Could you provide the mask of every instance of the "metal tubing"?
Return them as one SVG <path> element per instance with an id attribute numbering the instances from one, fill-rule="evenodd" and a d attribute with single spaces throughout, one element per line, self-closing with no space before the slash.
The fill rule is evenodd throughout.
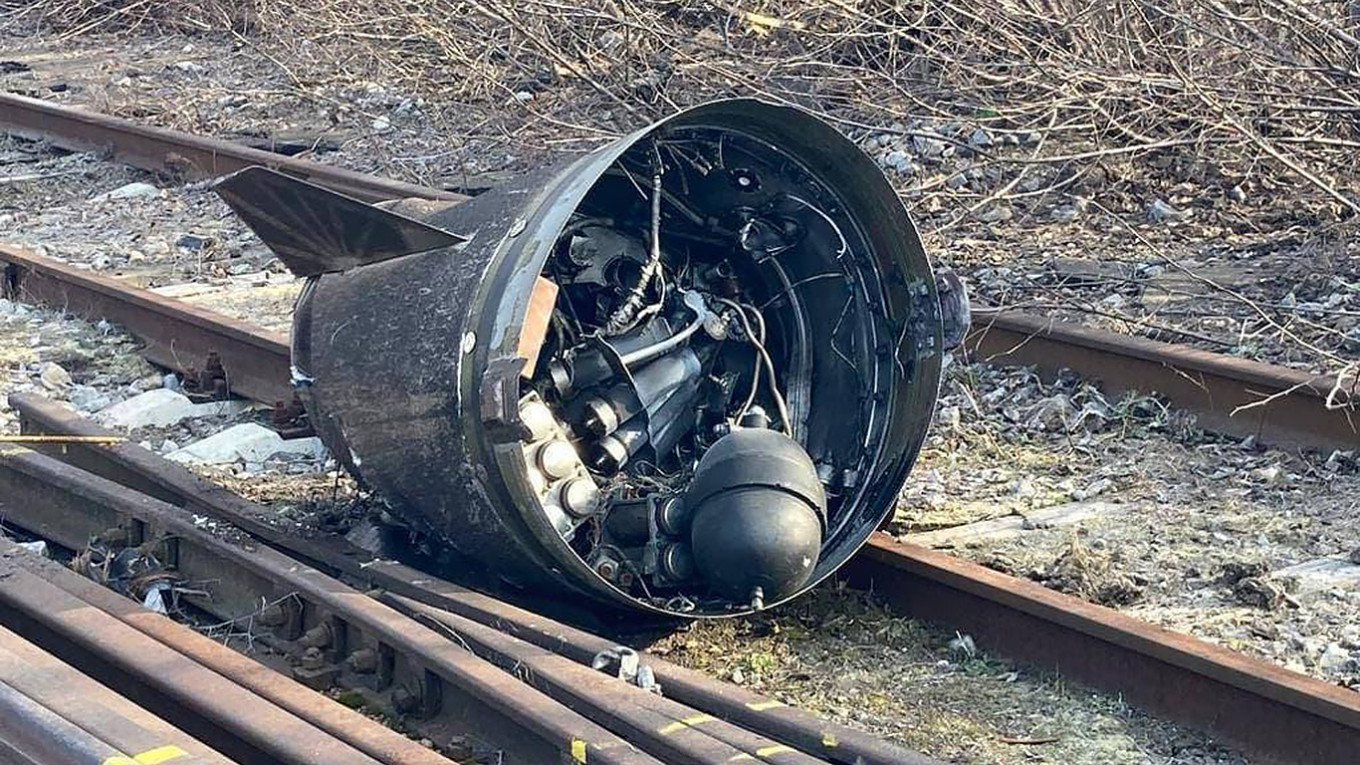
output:
<path id="1" fill-rule="evenodd" d="M 1143 622 L 1111 610 L 941 553 L 877 535 L 847 572 L 853 581 L 887 598 L 903 614 L 971 634 L 984 648 L 1121 696 L 1152 714 L 1195 726 L 1266 761 L 1304 765 L 1350 765 L 1360 750 L 1360 694 L 1206 642 Z"/>

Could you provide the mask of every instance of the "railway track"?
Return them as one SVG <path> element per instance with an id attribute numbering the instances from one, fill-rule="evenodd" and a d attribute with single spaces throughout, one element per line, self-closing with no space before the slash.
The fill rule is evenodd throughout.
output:
<path id="1" fill-rule="evenodd" d="M 1268 760 L 1287 762 L 1351 762 L 1360 745 L 1360 703 L 1354 693 L 1303 676 L 926 549 L 881 537 L 873 540 L 852 565 L 849 576 L 886 597 L 904 613 L 968 632 L 988 649 L 1119 694 L 1157 715 L 1195 725 Z M 982 361 L 1035 365 L 1046 371 L 1068 369 L 1103 382 L 1107 390 L 1157 391 L 1174 406 L 1195 412 L 1205 428 L 1235 435 L 1256 435 L 1262 442 L 1312 449 L 1353 448 L 1360 443 L 1345 394 L 1329 380 L 1257 363 L 1005 312 L 978 314 L 970 347 Z M 499 662 L 554 661 L 534 649 L 581 662 L 607 646 L 600 639 L 447 582 L 431 584 L 421 572 L 383 561 L 364 567 L 330 541 L 273 539 L 256 507 L 181 470 L 177 473 L 134 446 L 71 445 L 63 458 L 161 499 L 236 524 L 275 549 L 388 592 L 387 604 L 431 629 L 494 625 L 523 641 L 492 655 Z M 210 351 L 219 357 L 234 391 L 270 403 L 286 400 L 289 352 L 284 338 L 4 246 L 7 290 L 23 299 L 67 308 L 80 315 L 113 319 L 146 342 L 149 359 L 180 371 L 203 364 Z M 796 746 L 812 746 L 817 734 L 786 708 L 768 707 L 752 717 L 757 701 L 717 700 L 711 679 L 646 657 L 672 698 L 705 712 Z M 15 398 L 26 432 L 98 436 L 93 427 L 33 399 Z M 107 117 L 84 115 L 99 125 L 98 140 L 116 145 L 147 129 Z M 345 191 L 344 179 L 331 182 L 298 159 L 282 169 Z M 12 110 L 38 109 L 24 100 L 0 102 L 0 125 L 19 124 Z M 68 129 L 66 119 L 47 122 L 24 116 L 27 134 Z M 572 675 L 540 678 L 545 694 L 569 692 Z M 167 153 L 180 138 L 166 131 L 153 131 Z M 156 150 L 143 151 L 142 166 L 154 166 Z M 385 194 L 379 181 L 366 181 L 373 194 Z M 421 196 L 392 187 L 390 196 Z M 197 172 L 209 176 L 216 165 L 206 163 Z M 1241 410 L 1242 405 L 1267 399 L 1269 403 Z"/>
<path id="2" fill-rule="evenodd" d="M 1096 329 L 1016 311 L 977 310 L 967 348 L 985 363 L 1034 366 L 1048 375 L 1067 369 L 1085 378 L 1100 381 L 1108 392 L 1155 391 L 1174 407 L 1195 413 L 1204 429 L 1237 436 L 1255 435 L 1261 442 L 1288 448 L 1347 450 L 1360 446 L 1360 417 L 1355 410 L 1355 382 Z M 449 201 L 467 199 L 463 194 L 395 181 L 213 139 L 158 128 L 14 94 L 0 93 L 0 129 L 18 136 L 46 140 L 67 149 L 97 152 L 137 167 L 187 179 L 213 178 L 254 165 L 270 167 L 370 202 L 409 197 Z M 266 398 L 288 392 L 257 390 L 252 370 L 238 363 L 238 392 L 251 397 L 253 391 Z"/>
<path id="3" fill-rule="evenodd" d="M 546 647 L 517 632 L 528 613 L 392 562 L 378 561 L 336 538 L 296 539 L 269 526 L 269 512 L 142 449 L 122 443 L 115 451 L 57 450 L 69 462 L 17 447 L 0 454 L 0 485 L 6 524 L 46 540 L 85 561 L 109 557 L 165 580 L 183 603 L 290 660 L 292 679 L 316 690 L 343 689 L 404 720 L 411 730 L 437 742 L 461 741 L 461 756 L 475 761 L 645 763 L 714 763 L 747 760 L 775 763 L 928 763 L 932 760 L 768 699 L 692 674 L 657 671 L 664 696 L 591 669 L 590 662 L 617 644 L 581 633 Z M 234 655 L 223 657 L 215 642 L 147 612 L 126 598 L 31 555 L 9 556 L 15 572 L 0 583 L 6 625 L 80 660 L 98 679 L 119 688 L 152 687 L 143 704 L 174 721 L 212 720 L 228 727 L 279 715 L 303 733 L 253 732 L 234 748 L 215 735 L 233 759 L 252 762 L 419 762 L 407 753 L 392 753 L 343 720 L 317 712 L 318 698 Z M 95 428 L 41 399 L 15 397 L 27 416 L 73 429 Z M 184 501 L 186 506 L 168 503 L 69 463 L 81 464 Z M 173 649 L 174 673 L 147 651 L 155 641 Z M 328 750 L 304 735 L 313 728 L 337 741 Z M 96 624 L 81 616 L 80 601 L 99 610 Z M 385 591 L 379 599 L 364 593 L 375 586 Z M 309 758 L 308 751 L 327 751 L 321 759 Z M 245 690 L 232 690 L 223 677 Z"/>

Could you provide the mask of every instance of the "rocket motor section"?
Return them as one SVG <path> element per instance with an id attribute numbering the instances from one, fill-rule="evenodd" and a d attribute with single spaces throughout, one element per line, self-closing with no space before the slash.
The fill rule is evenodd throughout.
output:
<path id="1" fill-rule="evenodd" d="M 936 282 L 906 212 L 872 161 L 830 127 L 797 110 L 735 99 L 695 107 L 561 167 L 546 169 L 458 205 L 374 207 L 258 167 L 229 177 L 218 190 L 296 273 L 312 278 L 297 309 L 294 337 L 295 376 L 318 432 L 341 460 L 434 545 L 447 544 L 512 585 L 577 593 L 620 607 L 684 616 L 725 616 L 762 608 L 795 596 L 840 566 L 885 518 L 926 434 L 943 355 L 967 327 L 962 283 L 948 282 L 949 311 L 942 313 Z"/>

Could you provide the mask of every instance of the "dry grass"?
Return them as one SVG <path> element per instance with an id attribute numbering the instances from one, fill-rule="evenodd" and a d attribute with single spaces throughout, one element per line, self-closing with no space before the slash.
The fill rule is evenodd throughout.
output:
<path id="1" fill-rule="evenodd" d="M 908 132 L 911 118 L 967 119 L 1000 135 L 1038 132 L 1053 138 L 1031 155 L 992 159 L 1014 172 L 1036 163 L 1090 168 L 1092 159 L 1184 148 L 1216 163 L 1225 175 L 1269 178 L 1277 188 L 1307 188 L 1310 202 L 1349 215 L 1360 211 L 1360 200 L 1349 186 L 1360 152 L 1360 3 L 1355 0 L 1003 0 L 913 0 L 899 4 L 858 0 L 671 1 L 449 0 L 254 0 L 244 3 L 157 0 L 0 0 L 0 11 L 10 23 L 75 35 L 94 30 L 162 25 L 243 35 L 292 73 L 300 86 L 315 85 L 315 78 L 386 78 L 412 90 L 470 102 L 522 102 L 553 132 L 597 137 L 714 96 L 745 94 L 804 106 L 846 129 Z M 1076 171 L 1059 175 L 1058 183 L 1070 182 Z"/>

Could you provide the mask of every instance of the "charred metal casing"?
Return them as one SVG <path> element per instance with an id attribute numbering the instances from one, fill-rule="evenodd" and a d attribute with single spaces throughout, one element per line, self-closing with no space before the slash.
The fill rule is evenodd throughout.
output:
<path id="1" fill-rule="evenodd" d="M 564 165 L 532 173 L 458 205 L 404 211 L 434 228 L 456 233 L 467 241 L 312 278 L 299 299 L 292 333 L 295 382 L 317 432 L 341 462 L 405 518 L 514 585 L 581 593 L 621 607 L 678 613 L 628 594 L 597 574 L 567 543 L 542 508 L 523 444 L 527 431 L 519 416 L 521 372 L 527 362 L 522 335 L 530 316 L 535 283 L 572 213 L 603 174 L 626 150 L 651 135 L 682 128 L 720 128 L 768 146 L 787 157 L 792 171 L 814 179 L 839 203 L 834 212 L 864 245 L 845 257 L 845 282 L 863 326 L 852 327 L 864 349 L 855 366 L 863 389 L 845 390 L 847 373 L 832 371 L 827 347 L 808 348 L 805 361 L 827 365 L 825 373 L 812 369 L 810 390 L 790 391 L 794 436 L 803 443 L 852 440 L 867 456 L 861 469 L 834 468 L 823 480 L 845 499 L 843 514 L 828 526 L 816 567 L 800 592 L 838 569 L 888 516 L 926 434 L 937 391 L 943 349 L 939 302 L 931 269 L 914 228 L 894 191 L 872 161 L 837 131 L 799 110 L 750 100 L 728 100 L 689 109 Z M 818 342 L 838 307 L 807 306 L 809 331 Z M 845 408 L 854 406 L 861 416 L 856 432 L 846 433 Z M 750 610 L 739 605 L 721 615 Z"/>

